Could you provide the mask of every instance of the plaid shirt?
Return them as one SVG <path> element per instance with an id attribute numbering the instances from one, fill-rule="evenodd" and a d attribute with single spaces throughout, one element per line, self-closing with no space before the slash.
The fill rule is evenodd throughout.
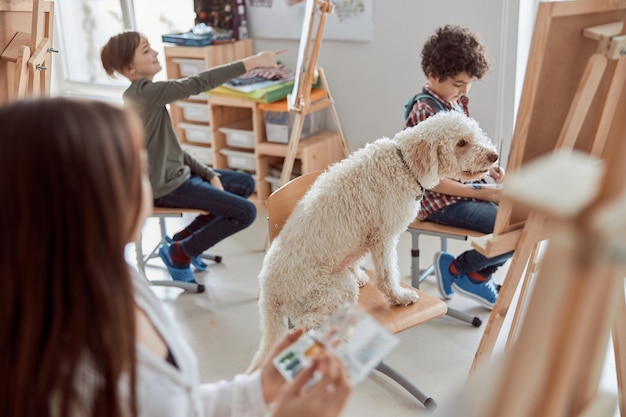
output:
<path id="1" fill-rule="evenodd" d="M 427 190 L 426 190 L 421 201 L 421 206 L 417 218 L 420 220 L 424 220 L 432 213 L 444 207 L 462 200 L 475 200 L 471 198 L 449 195 Z M 405 122 L 405 128 L 417 125 L 419 123 L 434 115 L 437 112 L 425 101 L 417 100 L 410 111 Z M 461 111 L 469 117 L 469 111 L 468 107 L 469 99 L 467 96 L 463 96 L 458 99 L 455 106 L 444 100 L 429 88 L 428 82 L 424 83 L 422 92 L 430 95 L 438 99 L 445 107 L 445 111 Z M 485 181 L 476 181 L 480 183 Z"/>

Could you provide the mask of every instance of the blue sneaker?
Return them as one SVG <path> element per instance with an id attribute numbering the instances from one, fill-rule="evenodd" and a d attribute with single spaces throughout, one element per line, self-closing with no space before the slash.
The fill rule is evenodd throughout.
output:
<path id="1" fill-rule="evenodd" d="M 454 258 L 451 254 L 444 252 L 436 252 L 433 262 L 435 268 L 436 278 L 439 290 L 442 296 L 446 299 L 450 299 L 456 292 L 451 288 L 453 283 L 457 277 L 450 272 L 449 268 Z"/>
<path id="2" fill-rule="evenodd" d="M 165 264 L 173 280 L 178 281 L 189 282 L 196 283 L 194 275 L 189 266 L 183 268 L 179 268 L 175 266 L 170 256 L 169 251 L 169 245 L 163 245 L 159 250 L 159 255 Z"/>
<path id="3" fill-rule="evenodd" d="M 490 279 L 485 282 L 478 283 L 471 280 L 465 273 L 456 278 L 452 285 L 455 290 L 477 301 L 491 311 L 498 297 L 498 294 L 492 279 Z"/>
<path id="4" fill-rule="evenodd" d="M 191 265 L 193 265 L 196 270 L 201 271 L 206 271 L 208 267 L 208 265 L 204 262 L 203 261 L 200 255 L 197 256 L 191 259 Z M 168 244 L 172 244 L 174 242 L 173 239 L 166 235 L 165 239 Z"/>

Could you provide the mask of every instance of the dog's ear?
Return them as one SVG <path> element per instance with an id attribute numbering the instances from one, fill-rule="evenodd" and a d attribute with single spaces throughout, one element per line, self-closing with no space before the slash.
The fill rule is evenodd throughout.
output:
<path id="1" fill-rule="evenodd" d="M 417 177 L 421 185 L 426 189 L 434 187 L 440 181 L 439 172 L 439 163 L 438 152 L 436 142 L 432 142 L 427 140 L 418 140 L 411 145 L 408 149 L 404 150 L 406 160 Z"/>
<path id="2" fill-rule="evenodd" d="M 439 174 L 443 177 L 447 177 L 456 173 L 457 169 L 457 163 L 455 155 L 455 147 L 456 141 L 448 139 L 442 137 L 441 139 L 436 141 L 437 156 L 439 167 Z"/>

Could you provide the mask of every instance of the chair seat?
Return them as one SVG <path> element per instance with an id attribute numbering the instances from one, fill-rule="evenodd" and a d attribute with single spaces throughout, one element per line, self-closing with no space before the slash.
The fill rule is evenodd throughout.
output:
<path id="1" fill-rule="evenodd" d="M 483 237 L 485 234 L 474 230 L 462 228 L 442 225 L 435 222 L 416 220 L 407 227 L 410 229 L 418 230 L 422 233 L 438 236 L 444 236 L 451 237 L 455 236 L 460 238 L 475 237 Z"/>
<path id="2" fill-rule="evenodd" d="M 170 215 L 174 217 L 179 217 L 183 214 L 188 213 L 194 213 L 199 215 L 202 214 L 208 214 L 208 212 L 204 210 L 188 208 L 180 208 L 158 207 L 153 207 L 152 216 L 164 216 Z"/>
<path id="3" fill-rule="evenodd" d="M 392 333 L 399 333 L 410 328 L 446 314 L 447 306 L 445 302 L 426 293 L 405 284 L 400 284 L 404 287 L 413 289 L 419 294 L 419 298 L 416 303 L 406 306 L 390 306 L 386 298 L 376 287 L 376 279 L 373 271 L 368 270 L 367 272 L 370 277 L 370 281 L 360 289 L 358 305 L 361 309 L 369 314 Z"/>

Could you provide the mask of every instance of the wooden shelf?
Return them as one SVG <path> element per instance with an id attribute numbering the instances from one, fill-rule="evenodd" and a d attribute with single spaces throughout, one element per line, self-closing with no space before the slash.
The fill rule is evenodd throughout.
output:
<path id="1" fill-rule="evenodd" d="M 211 166 L 218 169 L 239 169 L 229 166 L 229 158 L 221 151 L 246 152 L 254 162 L 253 169 L 245 169 L 255 175 L 257 186 L 255 195 L 250 198 L 256 205 L 262 207 L 275 186 L 272 182 L 266 180 L 275 167 L 282 165 L 287 153 L 287 144 L 266 141 L 264 114 L 264 110 L 286 111 L 286 101 L 269 104 L 230 96 L 210 93 L 172 104 L 170 111 L 175 130 L 183 145 L 203 146 L 211 149 L 212 157 Z M 208 68 L 237 60 L 253 54 L 251 39 L 230 44 L 200 47 L 169 46 L 165 48 L 166 63 L 168 78 L 181 78 L 181 69 L 195 64 Z M 336 132 L 322 131 L 310 137 L 301 139 L 296 157 L 296 163 L 301 174 L 324 169 L 343 158 L 341 143 Z M 238 122 L 249 121 L 252 129 L 253 149 L 244 149 L 228 145 L 226 134 L 219 128 L 230 127 Z M 180 123 L 202 126 L 211 126 L 211 144 L 189 140 Z M 206 121 L 202 121 L 185 119 L 184 107 L 186 103 L 206 105 Z"/>

